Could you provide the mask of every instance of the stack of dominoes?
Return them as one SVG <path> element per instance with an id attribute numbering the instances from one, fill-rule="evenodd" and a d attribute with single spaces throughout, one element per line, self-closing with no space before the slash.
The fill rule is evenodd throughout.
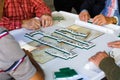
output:
<path id="1" fill-rule="evenodd" d="M 82 78 L 78 78 L 78 73 L 73 69 L 71 69 L 68 67 L 64 68 L 60 68 L 58 72 L 54 72 L 54 80 L 85 80 Z"/>

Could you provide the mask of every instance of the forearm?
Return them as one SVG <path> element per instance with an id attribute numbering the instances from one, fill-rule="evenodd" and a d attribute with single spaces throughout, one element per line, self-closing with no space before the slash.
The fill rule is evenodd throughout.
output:
<path id="1" fill-rule="evenodd" d="M 21 28 L 21 21 L 17 20 L 10 20 L 9 18 L 3 17 L 0 21 L 0 26 L 2 26 L 9 30 L 9 31 L 12 30 Z"/>
<path id="2" fill-rule="evenodd" d="M 33 78 L 29 79 L 32 80 L 38 80 L 36 78 L 41 78 L 39 80 L 45 80 L 45 76 L 44 72 L 40 66 L 34 59 L 31 53 L 28 51 L 24 49 L 23 50 L 25 53 L 25 55 L 26 53 L 29 58 L 32 64 L 33 64 L 37 71 L 35 75 L 34 74 Z"/>
<path id="3" fill-rule="evenodd" d="M 113 58 L 109 57 L 108 57 L 104 59 L 103 59 L 100 64 L 99 66 L 101 70 L 103 70 L 105 72 L 106 76 L 108 79 L 109 80 L 120 80 L 120 75 L 119 77 L 120 72 L 120 68 L 115 64 L 115 60 Z"/>

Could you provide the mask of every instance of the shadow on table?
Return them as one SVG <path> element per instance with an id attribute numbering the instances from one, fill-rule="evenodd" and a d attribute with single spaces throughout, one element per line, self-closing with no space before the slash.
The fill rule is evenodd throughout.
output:
<path id="1" fill-rule="evenodd" d="M 107 78 L 105 77 L 102 79 L 100 80 L 107 80 Z"/>

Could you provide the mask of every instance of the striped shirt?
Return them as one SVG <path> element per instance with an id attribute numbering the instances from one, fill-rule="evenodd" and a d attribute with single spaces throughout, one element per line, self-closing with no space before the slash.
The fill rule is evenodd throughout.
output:
<path id="1" fill-rule="evenodd" d="M 46 14 L 50 14 L 51 13 L 50 10 L 43 1 L 44 0 L 5 0 L 4 7 L 3 16 L 1 20 L 0 21 L 0 26 L 4 26 L 5 27 L 9 30 L 13 30 L 16 29 L 21 28 L 21 24 L 22 24 L 21 22 L 22 20 L 26 20 L 34 17 L 39 17 L 39 19 L 42 15 Z"/>
<path id="2" fill-rule="evenodd" d="M 103 16 L 111 17 L 115 17 L 117 20 L 117 24 L 120 25 L 120 17 L 118 5 L 119 5 L 118 2 L 118 0 L 106 0 L 106 5 L 104 9 L 102 10 L 101 14 L 105 15 Z"/>
<path id="3" fill-rule="evenodd" d="M 25 58 L 27 56 L 25 55 L 21 59 L 17 60 L 15 62 L 12 62 L 13 64 L 7 68 L 6 70 L 2 70 L 0 69 L 0 72 L 8 72 L 8 71 L 15 71 L 24 60 Z M 1 39 L 7 36 L 7 35 L 9 35 L 9 32 L 6 29 L 2 27 L 0 28 L 0 39 Z M 5 52 L 3 52 L 4 53 L 4 55 L 8 54 L 9 55 L 9 53 L 5 53 Z M 10 44 L 6 44 L 6 46 Z M 3 60 L 1 59 L 1 63 Z M 2 52 L 2 51 L 1 51 Z M 2 54 L 2 53 L 1 53 Z M 1 55 L 2 56 L 2 55 Z M 13 55 L 12 55 L 13 56 Z M 5 56 L 4 56 L 5 57 Z M 3 63 L 4 63 L 4 62 Z"/>
<path id="4" fill-rule="evenodd" d="M 102 10 L 101 14 L 104 14 L 102 15 L 110 17 L 114 16 L 116 10 L 118 10 L 118 1 L 116 0 L 106 0 L 106 4 L 104 9 Z"/>

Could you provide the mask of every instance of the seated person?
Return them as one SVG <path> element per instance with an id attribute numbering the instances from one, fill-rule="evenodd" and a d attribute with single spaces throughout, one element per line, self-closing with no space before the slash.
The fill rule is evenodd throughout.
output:
<path id="1" fill-rule="evenodd" d="M 54 0 L 54 4 L 56 12 L 57 11 L 62 11 L 71 12 L 72 8 L 74 8 L 79 15 L 80 11 L 80 8 L 82 4 L 84 1 L 85 0 Z"/>
<path id="2" fill-rule="evenodd" d="M 104 71 L 106 76 L 108 80 L 120 80 L 120 68 L 117 64 L 116 66 L 115 60 L 111 57 L 105 52 L 98 52 L 98 53 L 90 58 L 89 61 L 93 62 L 96 66 L 100 67 L 100 69 Z M 120 41 L 116 41 L 108 43 L 108 46 L 114 48 L 120 48 Z"/>
<path id="3" fill-rule="evenodd" d="M 0 48 L 0 80 L 11 80 L 11 77 L 15 79 L 16 80 L 45 80 L 44 72 L 42 70 L 39 65 L 36 65 L 36 64 L 31 56 L 28 57 L 29 52 L 24 50 L 24 51 L 21 49 L 19 45 L 15 40 L 8 32 L 7 30 L 1 27 L 0 28 L 0 45 L 1 43 Z M 32 61 L 32 62 L 30 61 L 31 59 Z"/>
<path id="4" fill-rule="evenodd" d="M 50 10 L 46 5 L 43 0 L 0 0 L 0 4 L 3 4 L 1 5 L 0 6 L 0 11 L 1 9 L 0 13 L 1 11 L 0 15 L 3 14 L 1 19 L 0 20 L 0 26 L 4 26 L 6 29 L 11 30 L 18 29 L 22 27 L 28 29 L 39 29 L 41 25 L 42 26 L 44 27 L 51 26 L 52 24 L 52 18 Z M 38 17 L 37 19 L 34 17 Z"/>
<path id="5" fill-rule="evenodd" d="M 90 3 L 90 1 L 88 0 L 86 0 L 86 5 L 88 5 L 89 8 L 85 8 L 83 7 L 82 6 L 83 11 L 80 12 L 79 16 L 80 20 L 88 22 L 87 21 L 91 18 L 93 18 L 92 22 L 93 20 L 93 24 L 101 25 L 110 24 L 120 24 L 119 21 L 119 15 L 120 17 L 119 12 L 119 5 L 118 5 L 120 2 L 119 0 L 106 0 L 104 9 L 102 10 L 101 11 L 99 14 L 95 14 L 95 15 L 91 17 L 91 15 L 89 11 L 90 10 L 88 9 L 92 7 L 90 6 L 95 5 L 95 3 Z"/>
<path id="6" fill-rule="evenodd" d="M 85 0 L 83 4 L 81 5 L 80 10 L 82 12 L 79 13 L 80 19 L 84 18 L 85 16 L 85 12 L 89 14 L 86 14 L 86 17 L 91 17 L 92 18 L 99 14 L 100 14 L 100 12 L 104 9 L 105 5 L 105 1 L 107 0 Z M 84 12 L 84 16 L 83 14 Z"/>

